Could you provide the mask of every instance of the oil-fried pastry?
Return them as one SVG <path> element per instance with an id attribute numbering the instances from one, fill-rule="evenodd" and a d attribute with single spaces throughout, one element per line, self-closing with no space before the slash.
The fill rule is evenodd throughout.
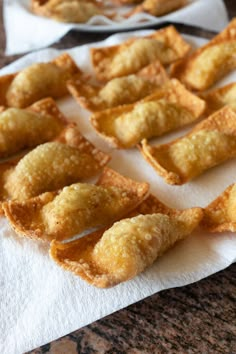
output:
<path id="1" fill-rule="evenodd" d="M 207 113 L 210 114 L 218 110 L 227 105 L 230 105 L 235 111 L 236 109 L 236 83 L 231 83 L 227 85 L 219 88 L 218 88 L 207 93 L 202 94 L 201 97 L 206 101 L 207 105 Z"/>
<path id="2" fill-rule="evenodd" d="M 217 198 L 204 209 L 204 216 L 202 220 L 201 226 L 202 226 L 211 232 L 220 232 L 227 231 L 236 232 L 236 184 L 231 185 Z"/>
<path id="3" fill-rule="evenodd" d="M 88 21 L 93 16 L 102 14 L 100 7 L 96 1 L 90 0 L 85 1 L 83 0 L 31 0 L 32 10 L 35 14 L 51 18 L 58 21 L 63 22 L 84 23 Z"/>
<path id="4" fill-rule="evenodd" d="M 136 74 L 115 78 L 103 85 L 87 83 L 86 81 L 78 79 L 72 80 L 68 83 L 68 89 L 82 107 L 94 112 L 121 105 L 135 102 L 150 94 L 167 81 L 168 79 L 167 73 L 158 60 L 157 62 L 152 63 L 140 71 Z"/>
<path id="5" fill-rule="evenodd" d="M 236 19 L 234 19 L 224 31 L 204 46 L 198 49 L 191 55 L 173 64 L 171 70 L 171 76 L 177 78 L 192 89 L 200 91 L 206 90 L 214 84 L 218 80 L 228 73 L 236 68 L 236 62 L 235 58 L 236 52 Z"/>
<path id="6" fill-rule="evenodd" d="M 91 116 L 91 122 L 97 132 L 109 142 L 116 147 L 123 148 L 128 148 L 133 146 L 145 138 L 149 138 L 162 135 L 165 133 L 191 123 L 198 119 L 203 113 L 205 109 L 205 102 L 187 90 L 176 80 L 172 80 L 153 94 L 134 104 L 130 105 L 124 105 L 116 108 L 110 109 L 96 113 Z"/>
<path id="7" fill-rule="evenodd" d="M 154 146 L 150 146 L 145 139 L 143 140 L 140 149 L 144 157 L 154 168 L 160 176 L 164 177 L 165 181 L 170 184 L 183 184 L 201 174 L 206 170 L 227 160 L 236 156 L 236 114 L 231 108 L 226 106 L 222 110 L 218 111 L 211 116 L 200 123 L 188 134 L 168 144 Z"/>
<path id="8" fill-rule="evenodd" d="M 66 124 L 66 120 L 62 114 L 58 109 L 55 102 L 50 98 L 46 98 L 34 104 L 26 109 L 12 108 L 7 108 L 0 112 L 0 158 L 9 156 L 25 148 L 34 147 L 38 145 L 51 140 L 61 133 Z"/>
<path id="9" fill-rule="evenodd" d="M 4 203 L 3 207 L 6 216 L 17 233 L 36 239 L 47 240 L 57 239 L 58 240 L 64 240 L 89 228 L 110 223 L 115 220 L 120 218 L 125 214 L 136 207 L 147 195 L 149 188 L 148 184 L 134 181 L 124 177 L 112 170 L 107 168 L 104 171 L 97 185 L 77 183 L 56 192 L 49 192 L 23 202 L 13 202 Z"/>
<path id="10" fill-rule="evenodd" d="M 142 0 L 111 0 L 111 2 L 115 4 L 126 5 L 130 5 L 137 4 L 142 2 Z"/>
<path id="11" fill-rule="evenodd" d="M 81 134 L 76 126 L 72 125 L 65 128 L 61 135 L 53 141 L 40 145 L 27 154 L 13 167 L 4 171 L 0 177 L 4 198 L 5 200 L 12 199 L 21 201 L 38 195 L 47 191 L 55 190 L 83 179 L 95 176 L 102 167 L 109 161 L 110 157 L 97 149 L 87 140 Z M 1 168 L 4 169 L 4 163 Z"/>
<path id="12" fill-rule="evenodd" d="M 160 256 L 170 248 L 178 241 L 188 236 L 198 225 L 202 217 L 202 210 L 198 208 L 187 209 L 182 211 L 178 210 L 172 210 L 161 203 L 152 196 L 150 202 L 147 198 L 148 204 L 145 200 L 138 208 L 137 212 L 142 211 L 144 215 L 138 215 L 118 221 L 111 227 L 107 229 L 97 231 L 78 240 L 64 244 L 54 240 L 51 244 L 50 250 L 50 254 L 54 261 L 64 268 L 78 275 L 91 284 L 95 286 L 104 288 L 113 286 L 121 282 L 131 279 L 148 267 Z M 144 203 L 145 207 L 141 208 Z"/>
<path id="13" fill-rule="evenodd" d="M 50 62 L 44 63 L 36 63 L 22 70 L 18 73 L 13 74 L 0 77 L 0 104 L 6 106 L 20 108 L 24 108 L 41 99 L 47 97 L 51 97 L 56 99 L 62 97 L 68 93 L 66 84 L 68 80 L 73 78 L 75 76 L 81 76 L 82 73 L 70 56 L 66 52 Z"/>
<path id="14" fill-rule="evenodd" d="M 187 1 L 185 0 L 145 0 L 138 6 L 130 12 L 129 12 L 128 16 L 130 16 L 136 13 L 142 12 L 146 12 L 154 16 L 162 16 L 166 14 L 176 10 L 186 5 Z"/>
<path id="15" fill-rule="evenodd" d="M 107 81 L 113 78 L 129 75 L 135 73 L 152 62 L 159 60 L 163 64 L 167 65 L 185 56 L 190 49 L 190 45 L 183 39 L 173 26 L 170 26 L 163 29 L 159 30 L 148 36 L 133 38 L 126 41 L 119 45 L 91 49 L 91 57 L 93 66 L 98 80 Z"/>

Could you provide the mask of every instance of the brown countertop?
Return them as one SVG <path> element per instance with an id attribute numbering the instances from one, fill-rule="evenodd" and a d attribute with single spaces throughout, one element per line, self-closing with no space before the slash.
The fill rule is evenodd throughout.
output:
<path id="1" fill-rule="evenodd" d="M 236 353 L 236 264 L 232 264 L 229 268 L 222 271 L 198 282 L 187 286 L 163 291 L 76 331 L 56 341 L 29 352 L 29 354 L 77 354 L 103 353 L 110 354 L 126 354 L 167 353 L 190 354 L 195 353 L 208 354 L 227 353 L 232 354 Z M 102 40 L 97 34 L 86 34 L 72 31 L 53 47 L 68 48 L 89 41 Z M 0 68 L 20 56 L 4 57 L 4 51 L 5 39 L 3 26 L 1 20 L 0 37 Z M 225 0 L 231 18 L 236 16 L 236 0 Z"/>

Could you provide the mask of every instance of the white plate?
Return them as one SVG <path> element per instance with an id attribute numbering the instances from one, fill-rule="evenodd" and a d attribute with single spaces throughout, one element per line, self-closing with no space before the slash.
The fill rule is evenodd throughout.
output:
<path id="1" fill-rule="evenodd" d="M 172 22 L 185 23 L 190 25 L 194 25 L 215 31 L 219 31 L 227 25 L 228 18 L 226 9 L 223 0 L 189 0 L 190 5 L 159 18 L 151 16 L 148 14 L 137 14 L 128 19 L 124 19 L 119 22 L 111 20 L 103 16 L 96 16 L 91 19 L 85 24 L 68 24 L 62 23 L 43 17 L 37 16 L 30 12 L 30 0 L 4 0 L 4 21 L 6 28 L 6 35 L 7 39 L 6 52 L 8 55 L 30 51 L 47 46 L 57 41 L 72 29 L 91 32 L 116 31 L 121 31 L 144 28 L 144 27 L 159 24 L 167 21 Z"/>

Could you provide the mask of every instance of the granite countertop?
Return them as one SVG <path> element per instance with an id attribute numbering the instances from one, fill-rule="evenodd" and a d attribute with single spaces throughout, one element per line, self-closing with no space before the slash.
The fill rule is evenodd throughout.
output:
<path id="1" fill-rule="evenodd" d="M 27 354 L 78 354 L 100 353 L 109 354 L 127 354 L 165 353 L 188 354 L 195 353 L 208 354 L 227 353 L 232 354 L 236 353 L 236 263 L 228 268 L 196 283 L 183 287 L 163 291 L 100 320 L 51 343 L 29 352 Z M 72 47 L 85 41 L 84 33 L 71 32 L 53 47 L 62 48 Z M 3 48 L 5 41 L 4 30 L 1 20 L 0 25 L 0 63 L 1 67 L 14 60 L 20 56 L 5 57 Z M 236 0 L 224 0 L 231 18 L 236 16 Z M 101 37 L 97 38 L 97 33 L 86 36 L 86 41 L 101 40 Z"/>

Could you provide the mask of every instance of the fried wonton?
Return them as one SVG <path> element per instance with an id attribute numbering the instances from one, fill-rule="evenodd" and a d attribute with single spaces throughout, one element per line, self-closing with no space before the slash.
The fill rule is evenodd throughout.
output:
<path id="1" fill-rule="evenodd" d="M 201 174 L 206 170 L 236 156 L 236 113 L 229 107 L 225 107 L 208 118 L 196 125 L 190 133 L 168 144 L 154 146 L 150 146 L 145 139 L 143 140 L 140 149 L 144 157 L 154 168 L 160 176 L 164 177 L 165 181 L 170 184 L 183 184 Z"/>
<path id="2" fill-rule="evenodd" d="M 126 5 L 130 5 L 137 4 L 142 2 L 142 0 L 111 0 L 111 2 L 115 4 Z"/>
<path id="3" fill-rule="evenodd" d="M 17 73 L 0 77 L 0 104 L 6 106 L 20 108 L 24 108 L 41 99 L 47 97 L 60 98 L 68 93 L 66 84 L 68 80 L 76 76 L 80 77 L 82 73 L 70 56 L 66 52 L 50 62 L 44 63 L 35 63 Z"/>
<path id="4" fill-rule="evenodd" d="M 119 45 L 91 49 L 91 57 L 93 66 L 98 80 L 107 81 L 113 78 L 129 75 L 135 73 L 149 64 L 157 60 L 166 65 L 171 63 L 185 56 L 190 49 L 190 45 L 183 39 L 173 26 L 170 26 L 163 29 L 159 30 L 148 36 L 133 38 L 126 41 Z"/>
<path id="5" fill-rule="evenodd" d="M 220 109 L 226 105 L 230 105 L 235 111 L 236 109 L 236 83 L 231 83 L 223 87 L 218 88 L 207 93 L 202 94 L 201 97 L 206 101 L 207 105 L 207 113 L 210 114 Z"/>
<path id="6" fill-rule="evenodd" d="M 130 12 L 129 12 L 128 16 L 130 16 L 140 12 L 146 12 L 154 16 L 162 16 L 173 11 L 175 11 L 180 8 L 187 4 L 187 0 L 145 0 L 138 6 Z"/>
<path id="7" fill-rule="evenodd" d="M 68 83 L 68 89 L 82 107 L 94 112 L 121 105 L 135 102 L 150 94 L 167 81 L 168 77 L 166 72 L 158 60 L 157 62 L 152 63 L 140 71 L 136 74 L 115 78 L 103 85 L 88 83 L 80 79 L 72 80 Z"/>
<path id="8" fill-rule="evenodd" d="M 198 119 L 203 113 L 205 109 L 205 102 L 187 90 L 176 80 L 171 80 L 164 86 L 158 90 L 153 94 L 134 104 L 121 106 L 116 108 L 110 109 L 96 113 L 91 116 L 91 122 L 97 132 L 109 142 L 116 147 L 123 148 L 128 148 L 133 146 L 145 138 L 149 138 L 162 135 L 167 132 L 178 129 L 180 127 L 191 123 Z"/>
<path id="9" fill-rule="evenodd" d="M 65 118 L 58 109 L 55 102 L 50 98 L 46 98 L 34 104 L 26 109 L 12 108 L 7 108 L 0 112 L 0 158 L 9 156 L 26 148 L 34 147 L 38 145 L 51 140 L 61 133 L 67 122 Z"/>
<path id="10" fill-rule="evenodd" d="M 91 0 L 35 0 L 31 0 L 31 5 L 32 11 L 36 14 L 54 19 L 55 20 L 68 23 L 68 22 L 77 23 L 84 23 L 88 21 L 93 16 L 102 14 L 102 12 L 98 2 Z"/>
<path id="11" fill-rule="evenodd" d="M 2 191 L 2 200 L 6 200 L 10 199 L 22 201 L 33 197 L 45 192 L 55 190 L 83 179 L 95 176 L 102 167 L 109 161 L 110 157 L 97 149 L 87 140 L 81 134 L 75 125 L 71 125 L 66 127 L 59 137 L 53 141 L 40 145 L 27 154 L 12 168 L 5 168 L 9 164 L 1 164 L 3 173 L 0 176 Z"/>
<path id="12" fill-rule="evenodd" d="M 209 43 L 198 49 L 191 55 L 173 64 L 171 71 L 171 76 L 177 78 L 192 89 L 200 91 L 206 90 L 210 87 L 217 81 L 225 75 L 236 68 L 236 62 L 235 58 L 236 54 L 236 19 L 234 19 L 224 31 L 213 39 Z"/>
<path id="13" fill-rule="evenodd" d="M 121 217 L 141 203 L 148 194 L 149 187 L 147 183 L 137 182 L 123 176 L 110 169 L 106 168 L 103 173 L 97 185 L 81 183 L 77 183 L 56 192 L 49 192 L 23 202 L 13 202 L 4 203 L 3 208 L 6 216 L 17 233 L 36 239 L 47 240 L 57 239 L 58 240 L 65 240 L 87 229 L 101 225 L 105 225 Z"/>
<path id="14" fill-rule="evenodd" d="M 188 236 L 198 225 L 202 217 L 202 210 L 198 208 L 187 209 L 182 211 L 170 209 L 157 200 L 155 197 L 151 196 L 138 207 L 133 213 L 135 215 L 117 222 L 107 229 L 100 230 L 74 241 L 64 244 L 56 241 L 52 241 L 50 249 L 50 254 L 54 261 L 64 268 L 78 275 L 91 284 L 95 286 L 104 288 L 113 286 L 119 283 L 133 278 L 149 266 L 160 256 L 170 248 L 178 241 Z"/>
<path id="15" fill-rule="evenodd" d="M 227 231 L 236 232 L 236 184 L 231 185 L 217 198 L 204 209 L 204 216 L 202 222 L 202 226 L 211 232 L 220 232 Z"/>

